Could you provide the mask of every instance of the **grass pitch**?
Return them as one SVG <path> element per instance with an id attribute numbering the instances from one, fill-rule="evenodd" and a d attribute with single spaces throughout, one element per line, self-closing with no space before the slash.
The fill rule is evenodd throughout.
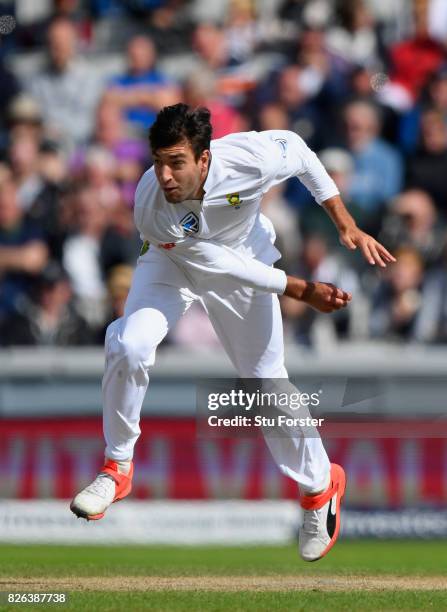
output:
<path id="1" fill-rule="evenodd" d="M 0 546 L 0 592 L 69 592 L 69 603 L 64 605 L 18 604 L 0 606 L 2 610 L 56 609 L 95 612 L 132 612 L 141 610 L 222 612 L 275 611 L 351 610 L 355 611 L 426 610 L 447 610 L 447 541 L 340 541 L 326 558 L 316 563 L 304 563 L 298 557 L 295 546 L 279 547 L 222 548 L 218 547 L 163 547 L 129 546 L 124 547 Z"/>

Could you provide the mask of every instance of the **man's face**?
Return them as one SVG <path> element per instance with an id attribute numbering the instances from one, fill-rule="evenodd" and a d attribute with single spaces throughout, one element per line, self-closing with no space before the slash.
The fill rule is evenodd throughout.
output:
<path id="1" fill-rule="evenodd" d="M 157 179 L 164 193 L 166 200 L 173 204 L 182 202 L 189 199 L 194 199 L 202 197 L 202 186 L 207 174 L 210 156 L 210 152 L 206 150 L 202 152 L 198 160 L 196 160 L 191 146 L 188 141 L 184 140 L 174 145 L 159 149 L 154 152 L 154 166 Z"/>

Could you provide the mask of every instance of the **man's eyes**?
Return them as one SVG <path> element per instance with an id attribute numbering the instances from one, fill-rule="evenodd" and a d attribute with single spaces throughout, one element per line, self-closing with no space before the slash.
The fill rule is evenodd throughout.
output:
<path id="1" fill-rule="evenodd" d="M 178 160 L 180 161 L 176 161 L 169 163 L 171 164 L 167 164 L 168 166 L 176 168 L 182 167 L 185 163 L 183 160 Z M 158 167 L 164 165 L 161 160 L 154 159 L 154 165 Z"/>

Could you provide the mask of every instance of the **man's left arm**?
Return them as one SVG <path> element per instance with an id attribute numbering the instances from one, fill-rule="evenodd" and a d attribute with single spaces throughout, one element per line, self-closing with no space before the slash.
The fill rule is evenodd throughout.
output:
<path id="1" fill-rule="evenodd" d="M 264 192 L 272 186 L 295 176 L 306 186 L 318 204 L 322 205 L 333 221 L 339 233 L 340 242 L 348 249 L 353 250 L 359 247 L 366 260 L 372 265 L 378 264 L 382 267 L 386 267 L 386 263 L 394 262 L 395 258 L 375 239 L 358 228 L 355 221 L 346 208 L 341 198 L 337 187 L 314 152 L 307 146 L 303 139 L 293 132 L 285 130 L 272 130 L 259 133 L 265 146 L 263 153 L 259 156 L 262 160 L 261 167 L 263 175 Z"/>

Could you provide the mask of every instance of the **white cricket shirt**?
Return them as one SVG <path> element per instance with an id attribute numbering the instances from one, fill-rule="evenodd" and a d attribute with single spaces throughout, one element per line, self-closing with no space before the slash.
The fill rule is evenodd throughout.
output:
<path id="1" fill-rule="evenodd" d="M 232 134 L 211 142 L 211 163 L 204 187 L 205 194 L 202 201 L 190 200 L 175 204 L 167 201 L 157 181 L 153 166 L 144 174 L 137 186 L 134 211 L 136 225 L 142 237 L 156 247 L 165 249 L 167 255 L 186 267 L 190 266 L 205 272 L 222 273 L 240 280 L 257 288 L 261 287 L 278 292 L 284 292 L 286 275 L 269 267 L 282 256 L 273 244 L 276 237 L 271 221 L 260 212 L 261 197 L 273 186 L 296 175 L 310 191 L 319 204 L 340 192 L 315 154 L 297 134 L 284 130 L 262 131 Z M 257 279 L 263 268 L 268 278 L 256 280 L 250 284 L 251 270 Z"/>

